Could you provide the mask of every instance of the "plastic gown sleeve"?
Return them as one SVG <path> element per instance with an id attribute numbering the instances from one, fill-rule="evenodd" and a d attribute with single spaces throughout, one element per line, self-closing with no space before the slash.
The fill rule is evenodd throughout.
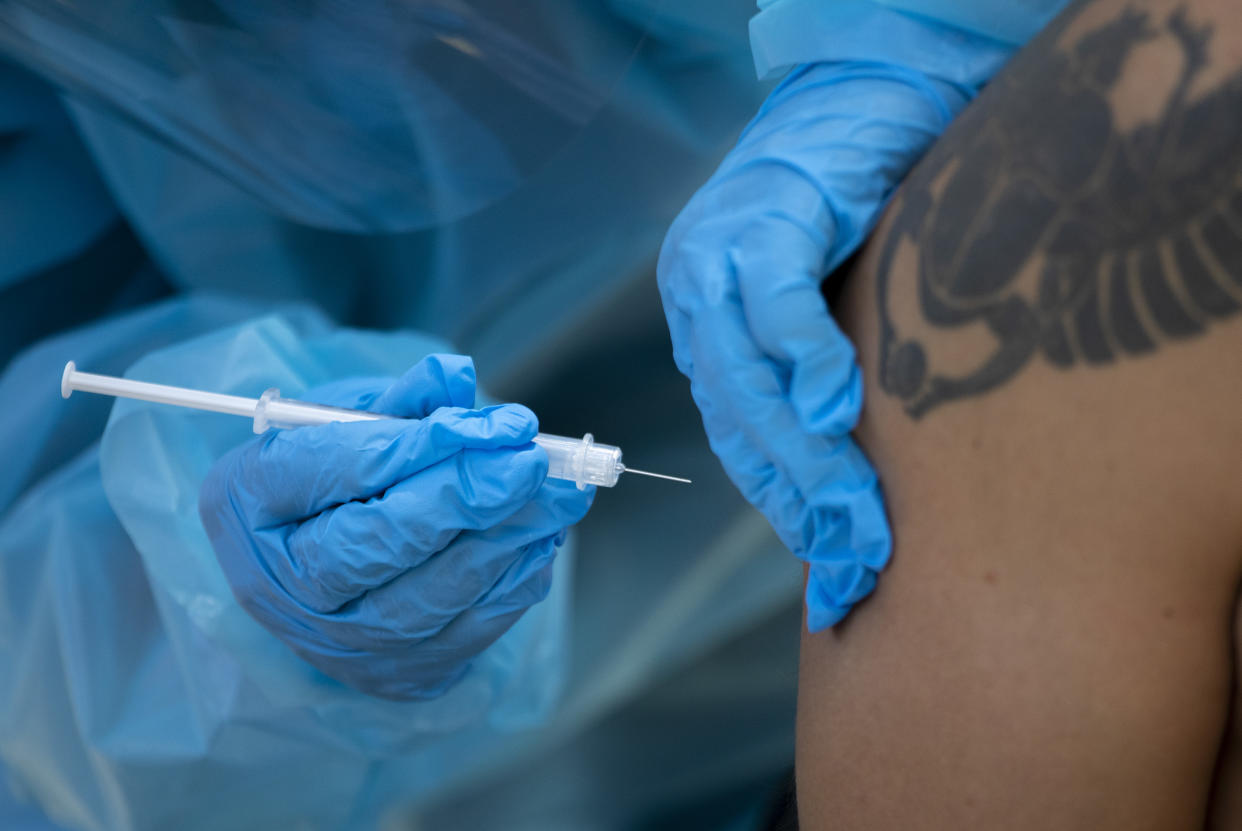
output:
<path id="1" fill-rule="evenodd" d="M 892 63 L 960 84 L 980 85 L 992 77 L 1013 52 L 1045 27 L 1070 0 L 819 0 L 758 0 L 759 13 L 750 21 L 750 38 L 757 72 L 761 78 L 772 77 L 798 64 L 834 60 L 866 60 Z M 920 30 L 927 21 L 958 30 L 961 41 L 979 36 L 994 42 L 990 50 L 973 43 L 970 50 L 930 47 Z"/>
<path id="2" fill-rule="evenodd" d="M 290 397 L 345 376 L 393 377 L 445 344 L 413 333 L 382 334 L 338 329 L 307 308 L 245 320 L 255 309 L 181 299 L 51 341 L 14 361 L 0 387 L 29 392 L 29 419 L 17 412 L 10 424 L 24 433 L 0 436 L 13 449 L 35 445 L 17 471 L 19 493 L 0 516 L 0 761 L 20 788 L 67 826 L 93 829 L 306 827 L 316 829 L 373 828 L 405 806 L 478 773 L 480 761 L 521 743 L 519 729 L 541 723 L 557 700 L 564 673 L 571 543 L 556 555 L 551 593 L 478 657 L 454 688 L 433 701 L 403 703 L 377 700 L 330 678 L 300 659 L 238 606 L 208 541 L 197 512 L 199 485 L 216 458 L 251 436 L 247 420 L 132 402 L 117 402 L 101 442 L 94 442 L 109 402 L 89 395 L 60 400 L 56 386 L 57 365 L 74 356 L 110 372 L 125 355 L 156 348 L 131 367 L 130 376 L 253 395 L 274 384 Z M 205 335 L 169 346 L 176 336 L 206 331 Z M 73 454 L 53 448 L 61 438 Z"/>

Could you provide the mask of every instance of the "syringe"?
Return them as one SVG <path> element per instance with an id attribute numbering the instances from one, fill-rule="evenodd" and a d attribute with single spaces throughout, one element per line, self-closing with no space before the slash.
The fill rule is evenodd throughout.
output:
<path id="1" fill-rule="evenodd" d="M 281 398 L 277 388 L 269 388 L 257 399 L 126 379 L 77 371 L 74 361 L 66 363 L 61 382 L 61 397 L 68 398 L 74 390 L 147 401 L 252 418 L 254 433 L 259 434 L 270 428 L 282 429 L 330 423 L 381 420 L 392 416 Z M 580 490 L 591 484 L 610 488 L 616 485 L 621 473 L 631 473 L 690 484 L 692 480 L 628 468 L 622 462 L 622 450 L 615 446 L 595 443 L 590 433 L 579 439 L 539 433 L 533 441 L 545 450 L 549 458 L 549 477 L 575 482 Z"/>

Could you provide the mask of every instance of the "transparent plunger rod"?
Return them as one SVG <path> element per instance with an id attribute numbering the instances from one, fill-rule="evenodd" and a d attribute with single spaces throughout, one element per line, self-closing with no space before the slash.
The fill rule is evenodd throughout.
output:
<path id="1" fill-rule="evenodd" d="M 77 371 L 72 361 L 65 365 L 61 383 L 61 394 L 65 398 L 78 391 L 142 400 L 252 418 L 254 433 L 261 433 L 270 428 L 284 429 L 325 423 L 383 420 L 391 416 L 281 398 L 277 389 L 269 389 L 256 399 L 138 381 Z M 581 490 L 590 485 L 613 487 L 624 472 L 687 483 L 691 480 L 627 468 L 622 462 L 622 451 L 618 447 L 596 443 L 590 433 L 579 439 L 539 433 L 533 441 L 545 450 L 549 458 L 549 477 L 575 482 Z"/>

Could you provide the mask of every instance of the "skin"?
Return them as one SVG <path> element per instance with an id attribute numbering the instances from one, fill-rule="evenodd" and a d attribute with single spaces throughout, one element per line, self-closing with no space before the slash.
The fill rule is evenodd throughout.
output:
<path id="1" fill-rule="evenodd" d="M 873 597 L 833 630 L 803 637 L 799 689 L 797 765 L 798 812 L 805 829 L 1171 829 L 1242 826 L 1242 728 L 1234 725 L 1238 590 L 1242 571 L 1242 279 L 1242 247 L 1206 243 L 1202 229 L 1242 194 L 1242 147 L 1228 138 L 1242 120 L 1242 10 L 1231 0 L 1182 2 L 1094 0 L 1076 4 L 1020 56 L 939 143 L 895 201 L 834 310 L 857 345 L 870 394 L 857 435 L 882 476 L 895 536 L 894 558 Z M 1050 206 L 1013 197 L 1014 171 L 1021 171 Z M 1190 269 L 1204 261 L 1221 294 L 1214 306 Z M 993 165 L 981 184 L 958 180 L 963 161 Z M 1121 55 L 1112 74 L 1083 60 L 1109 49 Z M 1126 31 L 1107 29 L 1128 11 L 1143 18 Z M 904 344 L 917 344 L 921 361 L 893 360 Z M 1180 262 L 1175 254 L 1188 239 L 1199 260 Z M 1111 294 L 1118 261 L 1131 277 Z M 1237 200 L 1235 229 L 1242 239 L 1242 200 Z M 1215 95 L 1217 107 L 1192 108 Z"/>

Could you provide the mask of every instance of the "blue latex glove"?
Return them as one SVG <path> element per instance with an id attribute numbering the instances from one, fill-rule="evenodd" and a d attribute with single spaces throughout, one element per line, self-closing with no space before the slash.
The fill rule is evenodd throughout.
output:
<path id="1" fill-rule="evenodd" d="M 474 410 L 475 375 L 469 358 L 430 355 L 391 386 L 369 380 L 342 381 L 307 397 L 322 403 L 365 409 L 410 419 L 328 425 L 265 433 L 222 457 L 211 470 L 200 493 L 200 514 L 238 603 L 303 658 L 326 674 L 367 693 L 396 700 L 432 698 L 443 693 L 467 672 L 471 660 L 549 592 L 553 556 L 567 528 L 585 516 L 595 491 L 547 479 L 547 454 L 531 442 L 538 430 L 536 416 L 523 406 L 509 404 Z"/>
<path id="2" fill-rule="evenodd" d="M 988 75 L 1001 66 L 1009 49 L 991 40 L 893 12 L 840 6 L 858 19 L 858 32 L 836 31 L 842 50 L 853 56 L 867 53 L 917 55 L 925 63 L 919 70 L 877 59 L 826 61 L 798 67 L 775 89 L 713 177 L 693 198 L 670 229 L 659 260 L 659 284 L 679 369 L 688 376 L 712 447 L 743 494 L 764 513 L 786 545 L 810 566 L 806 596 L 808 628 L 814 632 L 834 624 L 874 588 L 877 573 L 888 562 L 892 541 L 878 484 L 871 466 L 849 436 L 862 406 L 862 385 L 853 347 L 831 318 L 820 292 L 821 281 L 866 238 L 892 191 L 934 139 L 978 90 L 965 79 Z M 931 67 L 955 68 L 939 78 Z"/>

